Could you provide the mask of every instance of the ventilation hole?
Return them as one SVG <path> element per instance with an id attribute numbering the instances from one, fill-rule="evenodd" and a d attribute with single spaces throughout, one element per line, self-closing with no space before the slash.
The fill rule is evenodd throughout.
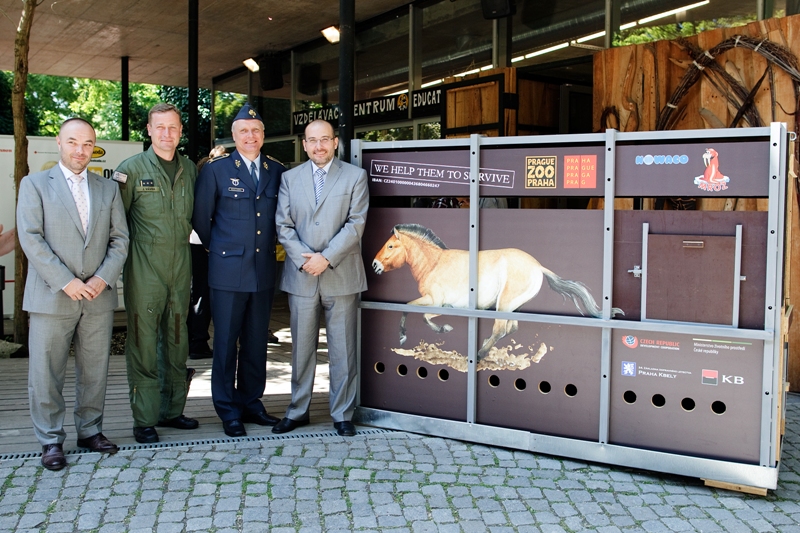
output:
<path id="1" fill-rule="evenodd" d="M 519 391 L 522 391 L 526 389 L 527 385 L 525 380 L 520 378 L 519 378 L 515 380 L 514 385 L 515 389 Z"/>
<path id="2" fill-rule="evenodd" d="M 690 412 L 694 410 L 696 406 L 695 402 L 693 399 L 686 397 L 688 398 L 683 398 L 681 401 L 681 406 L 685 411 Z"/>
<path id="3" fill-rule="evenodd" d="M 422 379 L 424 379 L 427 377 L 428 373 L 427 369 L 424 367 L 419 367 L 416 372 L 418 377 Z"/>
<path id="4" fill-rule="evenodd" d="M 405 365 L 402 364 L 397 367 L 397 373 L 401 376 L 406 376 L 408 371 L 407 368 Z"/>
<path id="5" fill-rule="evenodd" d="M 577 394 L 577 387 L 573 384 L 568 384 L 567 386 L 566 384 L 564 391 L 567 396 L 572 397 L 576 396 Z"/>
<path id="6" fill-rule="evenodd" d="M 712 403 L 711 408 L 713 413 L 720 415 L 724 414 L 726 411 L 726 406 L 724 402 L 718 401 L 716 401 Z"/>
<path id="7" fill-rule="evenodd" d="M 449 378 L 449 372 L 445 369 L 440 369 L 438 373 L 438 378 L 442 381 L 447 381 Z"/>
<path id="8" fill-rule="evenodd" d="M 551 391 L 551 387 L 550 383 L 546 381 L 543 381 L 539 383 L 539 387 L 538 387 L 540 392 L 546 394 L 550 392 Z"/>
<path id="9" fill-rule="evenodd" d="M 496 375 L 492 375 L 488 378 L 488 382 L 490 386 L 495 388 L 499 386 L 500 382 L 500 378 Z"/>
<path id="10" fill-rule="evenodd" d="M 659 394 L 655 394 L 652 398 L 652 403 L 655 407 L 659 408 L 664 407 L 666 401 L 663 395 Z"/>
<path id="11" fill-rule="evenodd" d="M 377 362 L 374 366 L 376 373 L 381 374 L 385 372 L 385 365 L 381 362 Z"/>
<path id="12" fill-rule="evenodd" d="M 634 404 L 637 400 L 637 396 L 635 392 L 628 390 L 629 391 L 625 391 L 623 395 L 623 399 L 626 403 L 630 404 Z"/>

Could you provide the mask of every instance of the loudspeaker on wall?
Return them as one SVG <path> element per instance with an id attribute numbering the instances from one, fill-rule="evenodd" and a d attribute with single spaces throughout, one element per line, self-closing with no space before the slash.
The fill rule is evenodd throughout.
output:
<path id="1" fill-rule="evenodd" d="M 481 0 L 484 19 L 496 19 L 514 15 L 516 11 L 514 0 Z"/>
<path id="2" fill-rule="evenodd" d="M 263 91 L 268 91 L 282 88 L 284 83 L 280 57 L 273 55 L 268 55 L 260 59 L 259 64 L 259 76 L 260 86 Z"/>

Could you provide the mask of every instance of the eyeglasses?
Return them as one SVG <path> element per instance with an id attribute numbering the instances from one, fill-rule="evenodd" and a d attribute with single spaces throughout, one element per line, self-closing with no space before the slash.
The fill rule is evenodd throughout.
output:
<path id="1" fill-rule="evenodd" d="M 329 137 L 323 137 L 318 139 L 314 138 L 309 138 L 304 140 L 304 142 L 308 144 L 313 145 L 319 144 L 324 146 L 330 144 L 333 140 L 333 138 Z"/>

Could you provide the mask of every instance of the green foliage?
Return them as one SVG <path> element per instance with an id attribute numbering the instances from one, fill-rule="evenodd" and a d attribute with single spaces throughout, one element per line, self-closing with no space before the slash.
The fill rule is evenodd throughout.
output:
<path id="1" fill-rule="evenodd" d="M 13 112 L 11 104 L 13 84 L 13 73 L 10 72 L 0 71 L 0 134 L 13 135 Z M 37 117 L 33 111 L 26 107 L 26 127 L 28 135 L 38 135 L 38 122 Z"/>
<path id="2" fill-rule="evenodd" d="M 756 20 L 755 14 L 743 16 L 723 17 L 706 21 L 700 21 L 682 22 L 658 26 L 636 27 L 620 32 L 614 36 L 613 45 L 615 47 L 652 42 L 662 40 L 673 40 L 679 37 L 690 37 L 704 31 L 720 28 L 727 28 L 745 25 Z"/>
<path id="3" fill-rule="evenodd" d="M 215 95 L 215 126 L 214 139 L 231 138 L 231 127 L 233 119 L 240 109 L 247 101 L 247 95 L 227 92 L 217 92 Z"/>
<path id="4" fill-rule="evenodd" d="M 203 157 L 207 156 L 211 148 L 211 90 L 200 88 L 198 94 L 198 145 L 196 154 L 185 153 L 188 143 L 187 133 L 189 104 L 189 91 L 187 87 L 161 86 L 158 93 L 160 100 L 177 106 L 181 111 L 184 128 L 182 137 L 179 146 L 179 151 L 196 162 Z"/>

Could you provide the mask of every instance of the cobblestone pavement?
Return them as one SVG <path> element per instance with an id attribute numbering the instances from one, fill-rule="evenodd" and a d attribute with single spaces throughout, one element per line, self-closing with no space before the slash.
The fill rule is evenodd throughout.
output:
<path id="1" fill-rule="evenodd" d="M 605 466 L 437 438 L 365 428 L 354 438 L 340 438 L 333 432 L 281 439 L 154 449 L 128 449 L 109 457 L 96 454 L 69 455 L 69 467 L 57 473 L 41 469 L 38 458 L 0 461 L 0 531 L 71 532 L 75 531 L 171 533 L 189 531 L 238 532 L 402 531 L 415 532 L 649 532 L 800 532 L 800 404 L 789 405 L 779 489 L 761 497 L 709 488 L 696 479 Z"/>

